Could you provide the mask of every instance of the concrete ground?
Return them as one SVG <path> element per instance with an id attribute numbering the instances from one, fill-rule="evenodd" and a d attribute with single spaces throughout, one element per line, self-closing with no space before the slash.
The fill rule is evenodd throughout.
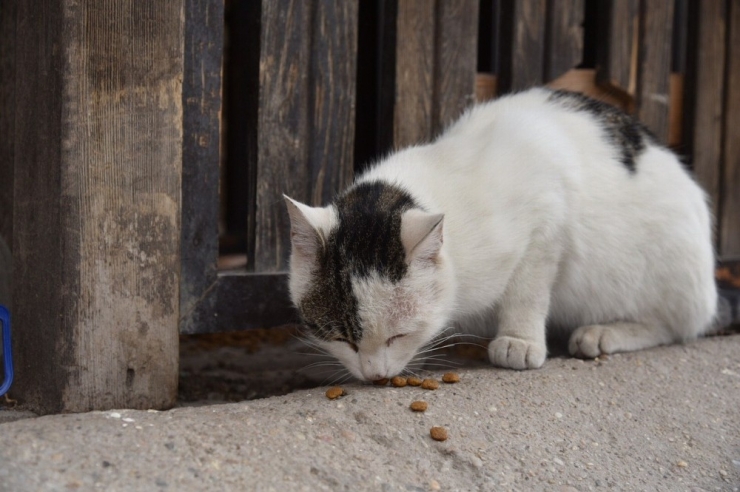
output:
<path id="1" fill-rule="evenodd" d="M 300 390 L 289 394 L 239 403 L 183 407 L 164 412 L 122 410 L 41 417 L 0 424 L 0 491 L 70 490 L 165 490 L 188 491 L 217 490 L 370 490 L 374 491 L 479 490 L 644 490 L 740 490 L 740 335 L 706 338 L 690 344 L 612 356 L 596 362 L 554 357 L 538 371 L 517 372 L 477 366 L 458 369 L 462 382 L 431 390 L 345 384 L 346 396 L 336 402 L 326 399 L 323 388 Z M 432 426 L 444 426 L 450 435 L 446 442 L 433 442 L 428 433 Z M 422 399 L 430 404 L 426 414 L 411 413 L 409 403 Z"/>

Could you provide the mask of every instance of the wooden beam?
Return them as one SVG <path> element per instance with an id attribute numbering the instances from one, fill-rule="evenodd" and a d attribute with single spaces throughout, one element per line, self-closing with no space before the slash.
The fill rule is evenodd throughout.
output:
<path id="1" fill-rule="evenodd" d="M 436 49 L 434 77 L 434 133 L 438 134 L 459 117 L 465 109 L 475 103 L 475 80 L 477 63 L 479 0 L 442 0 L 437 2 L 437 23 L 435 44 Z"/>
<path id="2" fill-rule="evenodd" d="M 17 0 L 7 0 L 0 4 L 0 303 L 10 308 L 11 298 L 12 260 L 10 249 L 13 239 L 13 199 L 15 124 L 15 43 L 17 4 Z"/>
<path id="3" fill-rule="evenodd" d="M 216 265 L 218 254 L 218 232 L 221 120 L 221 77 L 224 41 L 224 0 L 185 0 L 184 68 L 183 95 L 182 221 L 180 296 L 180 312 L 187 312 L 216 280 Z"/>
<path id="4" fill-rule="evenodd" d="M 727 3 L 723 0 L 692 1 L 691 8 L 694 29 L 690 34 L 692 41 L 687 44 L 690 50 L 687 77 L 687 99 L 685 116 L 687 141 L 687 149 L 692 157 L 692 165 L 695 177 L 710 197 L 714 217 L 719 217 L 722 150 L 722 137 L 724 106 L 724 98 Z"/>
<path id="5" fill-rule="evenodd" d="M 542 84 L 544 79 L 545 55 L 545 36 L 547 0 L 502 0 L 502 14 L 503 46 L 500 84 L 504 91 L 518 91 Z"/>
<path id="6" fill-rule="evenodd" d="M 394 136 L 394 148 L 398 149 L 411 145 L 431 140 L 434 130 L 433 112 L 434 108 L 435 22 L 435 2 L 427 0 L 398 0 L 398 9 L 396 29 L 396 45 L 395 92 L 393 126 Z"/>
<path id="7" fill-rule="evenodd" d="M 720 215 L 720 256 L 726 260 L 740 259 L 740 4 L 736 2 L 729 2 L 728 22 L 727 63 L 725 110 L 724 149 L 724 167 L 721 180 L 722 182 Z"/>
<path id="8" fill-rule="evenodd" d="M 279 0 L 263 2 L 260 50 L 259 114 L 257 122 L 256 201 L 254 247 L 254 271 L 261 273 L 286 271 L 289 252 L 289 222 L 282 197 L 283 193 L 303 202 L 320 205 L 350 181 L 353 167 L 354 111 L 357 33 L 357 0 L 336 0 L 327 2 Z"/>
<path id="9" fill-rule="evenodd" d="M 548 0 L 547 11 L 547 22 L 546 31 L 547 35 L 544 74 L 544 82 L 550 82 L 576 67 L 583 61 L 583 26 L 585 11 L 585 0 Z"/>
<path id="10" fill-rule="evenodd" d="M 641 19 L 640 51 L 638 65 L 638 79 L 636 96 L 637 100 L 637 116 L 657 137 L 664 144 L 668 142 L 669 120 L 669 88 L 671 68 L 673 16 L 674 2 L 662 0 L 643 0 Z"/>
<path id="11" fill-rule="evenodd" d="M 23 406 L 40 413 L 89 411 L 116 408 L 167 408 L 175 403 L 177 384 L 181 159 L 182 155 L 183 0 L 163 0 L 151 3 L 134 0 L 41 0 L 37 2 L 19 2 L 17 32 L 16 149 L 25 149 L 15 155 L 14 257 L 16 274 L 14 289 L 14 332 L 17 356 L 16 383 L 11 391 Z"/>
<path id="12" fill-rule="evenodd" d="M 599 82 L 613 86 L 634 95 L 636 91 L 639 32 L 640 0 L 610 0 L 605 11 L 607 15 L 604 20 L 605 38 L 598 52 L 598 63 L 599 69 L 597 73 Z"/>

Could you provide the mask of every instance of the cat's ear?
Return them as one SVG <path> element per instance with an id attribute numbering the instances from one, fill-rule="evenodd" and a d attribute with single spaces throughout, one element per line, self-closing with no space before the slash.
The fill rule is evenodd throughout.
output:
<path id="1" fill-rule="evenodd" d="M 427 213 L 417 209 L 411 209 L 402 214 L 401 229 L 401 240 L 406 253 L 406 258 L 408 263 L 417 260 L 429 262 L 433 262 L 437 259 L 443 243 L 443 214 L 435 214 Z"/>
<path id="2" fill-rule="evenodd" d="M 313 260 L 319 249 L 323 244 L 323 236 L 321 233 L 321 227 L 329 224 L 331 220 L 331 211 L 326 208 L 315 207 L 311 207 L 294 200 L 284 194 L 284 196 L 291 223 L 291 242 L 293 254 L 302 257 Z"/>

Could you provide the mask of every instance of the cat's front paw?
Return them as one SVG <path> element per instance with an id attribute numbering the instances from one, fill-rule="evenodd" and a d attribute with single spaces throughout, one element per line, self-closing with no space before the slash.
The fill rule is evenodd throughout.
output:
<path id="1" fill-rule="evenodd" d="M 488 351 L 490 360 L 493 365 L 501 367 L 519 370 L 540 368 L 543 364 L 546 358 L 546 345 L 540 344 L 509 336 L 501 336 L 492 341 L 489 345 Z"/>

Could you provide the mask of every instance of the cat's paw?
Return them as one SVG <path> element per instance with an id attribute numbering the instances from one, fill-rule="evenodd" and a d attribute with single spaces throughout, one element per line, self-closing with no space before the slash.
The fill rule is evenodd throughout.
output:
<path id="1" fill-rule="evenodd" d="M 613 332 L 608 326 L 598 325 L 581 326 L 573 332 L 569 341 L 569 351 L 571 355 L 581 358 L 595 358 L 602 354 L 609 354 L 615 351 L 614 347 Z"/>
<path id="2" fill-rule="evenodd" d="M 501 367 L 519 370 L 540 368 L 543 364 L 546 358 L 546 345 L 540 344 L 509 336 L 500 336 L 491 342 L 488 347 L 489 359 L 493 365 Z"/>

